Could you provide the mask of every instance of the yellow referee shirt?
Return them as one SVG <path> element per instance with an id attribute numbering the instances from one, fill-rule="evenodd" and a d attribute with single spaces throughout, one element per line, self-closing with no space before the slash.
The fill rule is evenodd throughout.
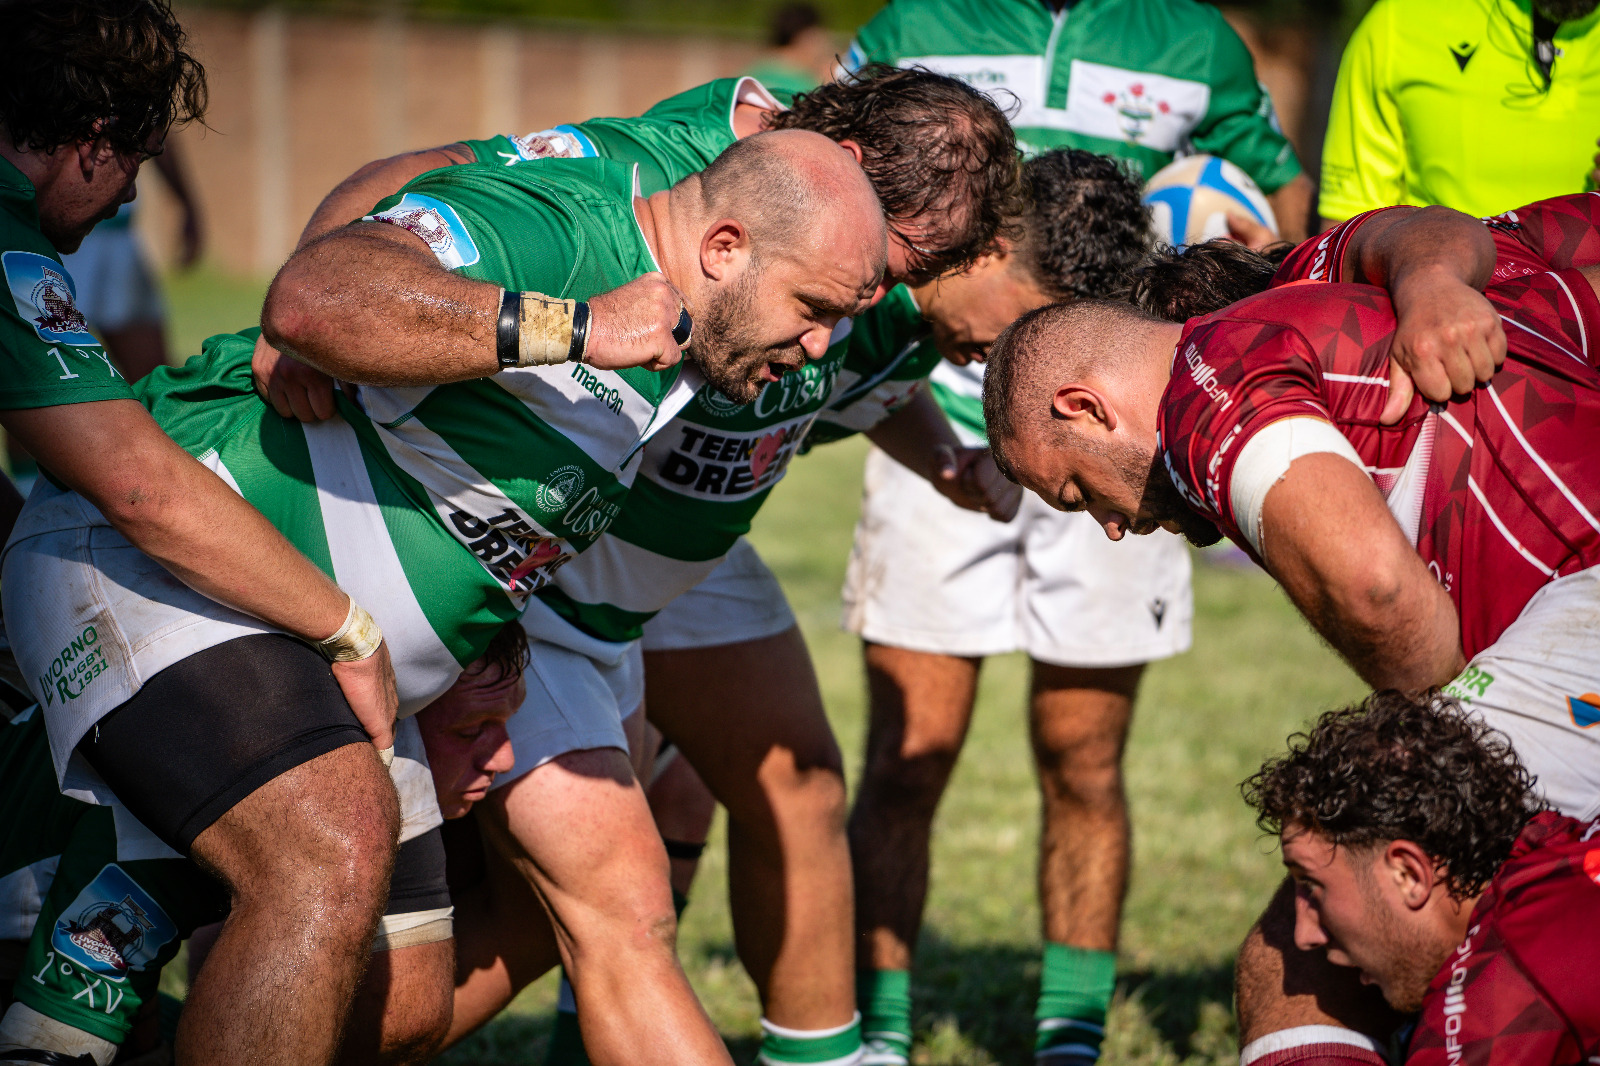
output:
<path id="1" fill-rule="evenodd" d="M 1379 206 L 1442 204 L 1482 217 L 1548 197 L 1586 190 L 1600 132 L 1600 9 L 1580 20 L 1561 24 L 1553 38 L 1557 51 L 1548 85 L 1534 57 L 1533 20 L 1528 0 L 1378 0 L 1354 33 L 1341 60 L 1323 155 L 1319 214 L 1338 221 Z"/>

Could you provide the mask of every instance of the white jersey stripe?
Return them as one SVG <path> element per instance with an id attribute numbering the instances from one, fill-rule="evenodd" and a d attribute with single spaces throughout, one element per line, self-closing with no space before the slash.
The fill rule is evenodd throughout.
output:
<path id="1" fill-rule="evenodd" d="M 222 461 L 217 451 L 211 450 L 204 454 L 199 461 L 215 473 L 237 494 L 243 497 L 243 493 L 234 477 Z"/>
<path id="2" fill-rule="evenodd" d="M 1473 438 L 1459 423 L 1451 414 L 1446 411 L 1441 411 L 1439 414 L 1439 419 L 1449 426 L 1470 446 L 1474 443 Z"/>
<path id="3" fill-rule="evenodd" d="M 1527 440 L 1515 422 L 1506 410 L 1496 390 L 1490 385 L 1487 390 L 1496 408 L 1517 441 L 1553 484 L 1593 529 L 1600 532 L 1600 523 Z"/>
<path id="4" fill-rule="evenodd" d="M 1389 379 L 1380 377 L 1323 372 L 1322 376 L 1324 380 L 1355 384 L 1390 387 L 1391 383 Z"/>
<path id="5" fill-rule="evenodd" d="M 1495 527 L 1509 544 L 1527 561 L 1546 576 L 1551 578 L 1555 577 L 1555 570 L 1545 565 L 1525 548 L 1506 526 L 1491 506 L 1475 479 L 1468 475 L 1468 488 L 1482 507 Z"/>
<path id="6" fill-rule="evenodd" d="M 1587 365 L 1586 360 L 1563 345 L 1531 328 L 1518 322 L 1502 313 L 1501 318 L 1503 322 L 1514 326 L 1544 341 L 1580 363 Z"/>
<path id="7" fill-rule="evenodd" d="M 559 587 L 578 603 L 607 604 L 633 612 L 656 612 L 677 596 L 697 585 L 715 569 L 722 559 L 691 561 L 673 559 L 632 544 L 617 536 L 608 534 L 601 537 L 587 550 L 566 564 L 560 572 Z"/>
<path id="8" fill-rule="evenodd" d="M 336 581 L 378 622 L 389 645 L 399 687 L 401 717 L 413 714 L 454 684 L 461 667 L 437 635 L 413 592 L 385 523 L 353 429 L 340 417 L 326 422 L 303 425 Z"/>
<path id="9" fill-rule="evenodd" d="M 1574 310 L 1579 332 L 1580 347 L 1586 360 L 1589 354 L 1583 312 L 1567 284 L 1557 273 L 1552 271 L 1548 274 L 1558 283 L 1572 305 Z"/>

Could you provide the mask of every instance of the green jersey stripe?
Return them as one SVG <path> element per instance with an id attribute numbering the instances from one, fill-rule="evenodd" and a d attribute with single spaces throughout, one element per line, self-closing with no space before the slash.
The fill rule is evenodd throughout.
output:
<path id="1" fill-rule="evenodd" d="M 301 423 L 276 419 L 241 423 L 241 432 L 232 433 L 214 453 L 202 458 L 325 573 L 335 575 L 321 511 L 317 505 L 316 480 Z"/>

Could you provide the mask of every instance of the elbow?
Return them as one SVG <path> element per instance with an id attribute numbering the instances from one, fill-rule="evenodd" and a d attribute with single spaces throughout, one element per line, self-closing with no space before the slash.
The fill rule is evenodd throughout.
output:
<path id="1" fill-rule="evenodd" d="M 274 348 L 303 356 L 317 347 L 315 332 L 318 317 L 314 312 L 314 297 L 298 262 L 302 253 L 297 253 L 279 272 L 270 286 L 263 304 L 261 323 L 264 337 Z"/>

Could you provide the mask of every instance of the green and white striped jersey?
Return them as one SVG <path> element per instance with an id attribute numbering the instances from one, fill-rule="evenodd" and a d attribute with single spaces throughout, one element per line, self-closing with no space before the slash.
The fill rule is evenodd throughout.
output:
<path id="1" fill-rule="evenodd" d="M 310 558 L 348 587 L 348 573 L 367 573 L 362 589 L 389 589 L 403 604 L 373 611 L 395 644 L 394 657 L 401 679 L 403 704 L 446 685 L 565 563 L 599 539 L 620 512 L 649 434 L 670 416 L 657 411 L 677 382 L 678 372 L 605 371 L 574 364 L 509 370 L 484 379 L 420 388 L 362 388 L 358 405 L 340 397 L 342 420 L 311 427 L 278 416 L 254 394 L 248 365 L 255 331 L 208 340 L 204 353 L 179 370 L 159 372 L 138 389 L 165 431 L 229 480 Z M 378 205 L 371 218 L 402 226 L 424 238 L 440 262 L 462 274 L 510 287 L 583 300 L 658 268 L 635 219 L 633 168 L 604 160 L 558 160 L 534 169 L 472 164 L 429 173 Z M 688 401 L 694 385 L 683 381 L 669 404 Z M 402 634 L 390 619 L 408 619 Z M 380 568 L 389 581 L 369 579 Z"/>
<path id="2" fill-rule="evenodd" d="M 606 536 L 561 571 L 542 596 L 562 615 L 579 620 L 585 629 L 608 640 L 635 639 L 649 618 L 704 579 L 743 534 L 794 456 L 808 446 L 870 429 L 913 397 L 938 355 L 919 342 L 929 330 L 903 285 L 859 318 L 841 323 L 824 358 L 767 385 L 754 401 L 738 405 L 707 384 L 645 447 L 643 464 L 626 505 Z"/>

